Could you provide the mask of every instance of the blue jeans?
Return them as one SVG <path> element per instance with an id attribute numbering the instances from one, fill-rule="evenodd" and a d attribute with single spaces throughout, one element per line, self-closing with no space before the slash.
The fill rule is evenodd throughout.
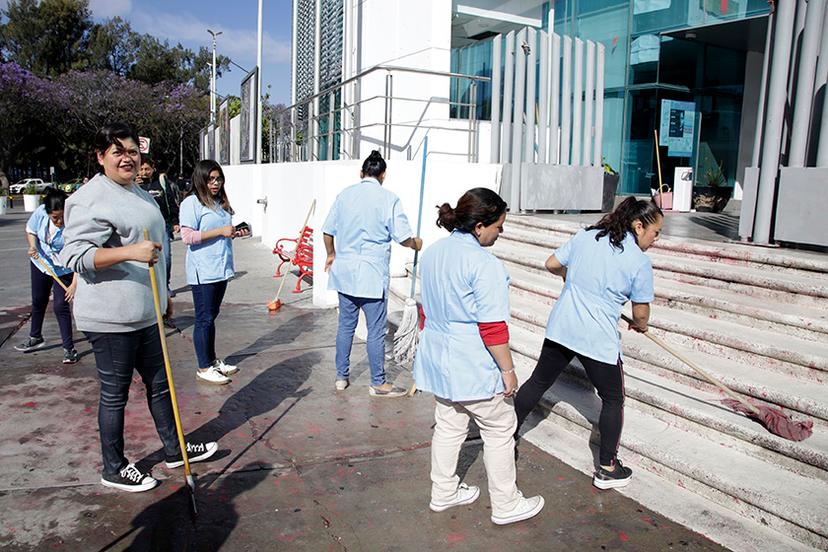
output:
<path id="1" fill-rule="evenodd" d="M 383 299 L 375 299 L 354 297 L 339 292 L 339 321 L 336 342 L 336 359 L 337 379 L 349 379 L 349 374 L 351 349 L 360 309 L 365 313 L 368 331 L 367 348 L 371 373 L 371 385 L 378 386 L 385 383 L 384 357 L 385 353 L 385 336 L 387 317 L 387 298 L 384 294 Z"/>
<path id="2" fill-rule="evenodd" d="M 221 303 L 225 294 L 228 280 L 219 282 L 204 284 L 191 285 L 192 294 L 195 312 L 195 321 L 193 333 L 193 340 L 199 368 L 209 368 L 217 358 L 215 350 L 215 321 L 219 314 Z"/>
<path id="3" fill-rule="evenodd" d="M 167 458 L 175 458 L 180 452 L 158 328 L 155 324 L 143 329 L 121 333 L 85 332 L 92 346 L 101 387 L 98 417 L 103 463 L 103 474 L 115 475 L 129 463 L 124 455 L 124 413 L 134 369 L 138 371 L 144 383 L 148 405 Z"/>
<path id="4" fill-rule="evenodd" d="M 33 263 L 29 263 L 31 272 L 31 290 L 32 300 L 30 337 L 42 338 L 42 328 L 46 311 L 52 292 L 54 296 L 53 309 L 58 322 L 61 335 L 63 348 L 70 350 L 74 349 L 71 312 L 69 304 L 65 299 L 65 293 L 63 288 L 55 282 L 51 276 L 41 272 Z M 60 277 L 61 281 L 68 287 L 72 283 L 73 275 L 71 273 Z"/>

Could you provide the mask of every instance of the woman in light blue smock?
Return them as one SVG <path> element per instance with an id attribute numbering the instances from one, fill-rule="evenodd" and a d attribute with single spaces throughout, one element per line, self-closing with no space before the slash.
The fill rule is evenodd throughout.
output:
<path id="1" fill-rule="evenodd" d="M 231 380 L 227 377 L 239 371 L 237 367 L 227 364 L 216 355 L 215 346 L 216 334 L 215 323 L 229 281 L 234 275 L 232 238 L 248 234 L 247 230 L 237 231 L 231 222 L 233 212 L 224 188 L 225 177 L 219 164 L 211 160 L 203 160 L 198 163 L 193 173 L 191 194 L 180 204 L 179 219 L 183 243 L 187 244 L 186 269 L 187 282 L 191 287 L 195 312 L 193 339 L 198 365 L 196 375 L 199 381 L 214 384 L 228 384 Z"/>
<path id="2" fill-rule="evenodd" d="M 513 434 L 517 425 L 514 409 L 505 399 L 513 394 L 517 386 L 510 350 L 507 322 L 509 318 L 509 277 L 501 261 L 483 248 L 493 245 L 502 230 L 507 204 L 493 191 L 477 187 L 464 193 L 453 210 L 447 202 L 439 208 L 438 225 L 450 231 L 450 235 L 429 247 L 422 256 L 421 269 L 422 300 L 425 322 L 414 363 L 414 375 L 418 388 L 434 394 L 436 400 L 431 473 L 432 484 L 430 508 L 437 512 L 473 502 L 479 497 L 479 488 L 460 482 L 456 472 L 459 451 L 467 436 L 469 418 L 474 419 L 484 442 L 484 456 L 491 502 L 491 520 L 500 526 L 534 517 L 543 508 L 544 500 L 539 496 L 524 498 L 516 486 Z"/>
<path id="3" fill-rule="evenodd" d="M 618 325 L 622 308 L 628 301 L 632 302 L 633 329 L 642 332 L 647 330 L 650 309 L 649 304 L 654 298 L 652 264 L 644 252 L 658 239 L 663 223 L 663 213 L 653 202 L 629 197 L 596 224 L 578 233 L 546 260 L 546 269 L 565 279 L 564 288 L 549 317 L 545 340 L 536 366 L 531 377 L 520 389 L 515 399 L 519 427 L 544 394 L 574 357 L 578 358 L 602 401 L 599 423 L 600 439 L 599 467 L 594 473 L 593 484 L 601 490 L 626 486 L 631 478 L 632 471 L 616 458 L 623 424 L 624 382 Z"/>

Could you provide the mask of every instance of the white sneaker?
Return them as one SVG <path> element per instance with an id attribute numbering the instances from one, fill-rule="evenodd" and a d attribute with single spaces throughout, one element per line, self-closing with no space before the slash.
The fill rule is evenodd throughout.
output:
<path id="1" fill-rule="evenodd" d="M 453 507 L 470 504 L 477 500 L 480 494 L 480 489 L 476 486 L 469 486 L 464 483 L 460 483 L 455 496 L 452 500 L 444 503 L 437 503 L 432 500 L 429 505 L 430 509 L 435 512 L 442 512 Z"/>
<path id="2" fill-rule="evenodd" d="M 221 373 L 216 366 L 212 366 L 205 370 L 197 370 L 196 375 L 197 379 L 211 384 L 222 385 L 230 383 L 231 380 Z"/>
<path id="3" fill-rule="evenodd" d="M 542 496 L 538 495 L 527 499 L 521 495 L 515 508 L 510 512 L 506 514 L 497 516 L 493 514 L 490 521 L 498 525 L 505 525 L 529 519 L 538 514 L 544 506 L 545 502 Z"/>
<path id="4" fill-rule="evenodd" d="M 218 369 L 219 372 L 225 376 L 229 376 L 234 374 L 238 372 L 239 370 L 238 366 L 226 364 L 222 359 L 215 359 L 213 366 Z"/>
<path id="5" fill-rule="evenodd" d="M 344 391 L 348 386 L 349 388 L 349 380 L 347 379 L 337 379 L 335 382 L 335 389 L 338 391 Z"/>

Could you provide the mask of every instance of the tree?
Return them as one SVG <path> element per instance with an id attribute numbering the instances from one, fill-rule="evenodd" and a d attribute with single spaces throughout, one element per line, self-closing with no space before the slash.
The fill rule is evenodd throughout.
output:
<path id="1" fill-rule="evenodd" d="M 99 24 L 94 24 L 84 39 L 81 49 L 81 56 L 75 65 L 75 69 L 102 69 L 112 71 L 125 77 L 136 61 L 136 53 L 139 47 L 140 35 L 132 30 L 130 24 L 119 17 L 115 17 Z"/>

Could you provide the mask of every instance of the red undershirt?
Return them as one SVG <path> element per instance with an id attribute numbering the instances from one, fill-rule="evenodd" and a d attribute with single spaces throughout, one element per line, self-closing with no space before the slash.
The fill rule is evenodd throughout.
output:
<path id="1" fill-rule="evenodd" d="M 510 337 L 508 327 L 505 321 L 498 322 L 478 323 L 479 331 L 485 345 L 490 346 L 505 344 L 509 342 Z M 418 305 L 419 313 L 419 321 L 420 331 L 424 328 L 426 316 L 423 310 L 422 305 Z"/>

